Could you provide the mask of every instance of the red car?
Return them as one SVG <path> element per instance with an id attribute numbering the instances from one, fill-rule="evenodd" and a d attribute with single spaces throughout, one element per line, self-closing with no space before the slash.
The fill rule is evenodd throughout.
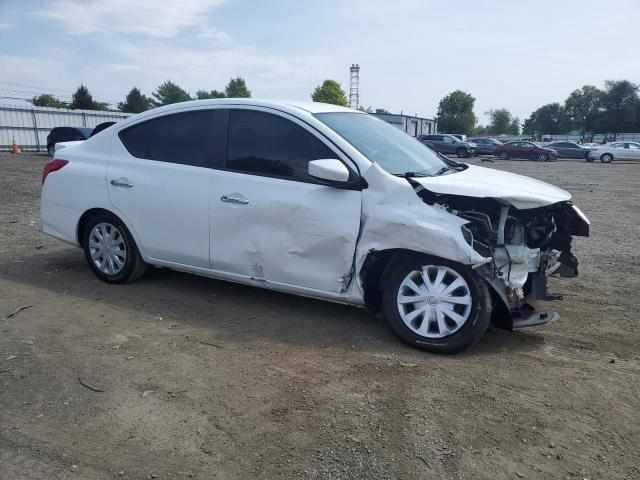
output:
<path id="1" fill-rule="evenodd" d="M 553 149 L 540 146 L 528 141 L 513 141 L 496 146 L 495 155 L 499 157 L 502 160 L 506 160 L 511 157 L 516 158 L 521 158 L 542 161 L 542 162 L 556 159 L 558 155 L 557 151 Z"/>

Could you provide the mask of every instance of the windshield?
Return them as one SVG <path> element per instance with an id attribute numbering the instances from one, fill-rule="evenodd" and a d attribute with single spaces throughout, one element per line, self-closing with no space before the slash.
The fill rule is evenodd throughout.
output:
<path id="1" fill-rule="evenodd" d="M 411 172 L 431 175 L 440 171 L 446 164 L 438 155 L 419 141 L 386 122 L 368 114 L 350 113 L 324 113 L 315 115 L 315 117 L 340 135 L 371 161 L 376 163 L 389 173 L 399 175 Z"/>

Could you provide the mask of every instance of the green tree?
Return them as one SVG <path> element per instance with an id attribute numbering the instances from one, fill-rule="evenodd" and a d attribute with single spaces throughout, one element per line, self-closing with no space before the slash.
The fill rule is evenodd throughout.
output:
<path id="1" fill-rule="evenodd" d="M 620 133 L 621 132 L 629 132 L 635 129 L 636 125 L 636 108 L 637 104 L 640 100 L 638 94 L 639 86 L 627 80 L 609 80 L 605 82 L 605 90 L 601 98 L 601 105 L 602 111 L 597 122 L 604 131 Z"/>
<path id="2" fill-rule="evenodd" d="M 334 80 L 326 79 L 321 85 L 317 86 L 311 95 L 312 100 L 315 102 L 319 102 L 333 104 L 343 106 L 348 106 L 348 101 L 345 93 L 342 89 L 339 83 Z"/>
<path id="3" fill-rule="evenodd" d="M 220 91 L 214 90 L 208 91 L 202 90 L 198 90 L 196 93 L 196 97 L 198 100 L 211 99 L 226 98 L 226 97 L 225 93 Z"/>
<path id="4" fill-rule="evenodd" d="M 564 107 L 558 103 L 550 103 L 539 108 L 532 113 L 529 119 L 525 120 L 524 125 L 523 133 L 531 135 L 536 134 L 557 134 L 566 133 L 569 129 L 569 121 Z"/>
<path id="5" fill-rule="evenodd" d="M 169 80 L 167 80 L 162 84 L 153 92 L 151 101 L 154 106 L 160 106 L 192 100 L 189 94 L 175 83 Z"/>
<path id="6" fill-rule="evenodd" d="M 451 93 L 440 100 L 437 114 L 438 128 L 439 131 L 451 133 L 460 133 L 469 135 L 473 133 L 477 119 L 473 111 L 475 100 L 474 96 L 462 91 L 458 90 Z"/>
<path id="7" fill-rule="evenodd" d="M 68 108 L 74 109 L 97 110 L 107 110 L 107 103 L 100 102 L 94 101 L 87 87 L 81 84 L 72 96 L 72 100 Z"/>
<path id="8" fill-rule="evenodd" d="M 139 113 L 148 110 L 152 107 L 151 99 L 148 97 L 142 94 L 140 90 L 137 87 L 133 87 L 126 97 L 125 102 L 120 102 L 118 105 L 118 110 L 129 113 Z"/>
<path id="9" fill-rule="evenodd" d="M 248 88 L 244 79 L 240 77 L 231 78 L 225 89 L 225 93 L 226 97 L 231 98 L 251 98 L 251 92 Z"/>
<path id="10" fill-rule="evenodd" d="M 510 111 L 505 108 L 493 109 L 484 113 L 489 116 L 489 122 L 487 126 L 487 133 L 492 134 L 507 134 L 518 135 L 520 132 L 520 122 L 518 117 L 511 114 Z"/>
<path id="11" fill-rule="evenodd" d="M 598 115 L 603 92 L 595 86 L 586 85 L 581 88 L 574 90 L 565 101 L 564 106 L 567 117 L 570 123 L 571 127 L 579 129 L 583 138 L 587 131 L 593 130 L 595 121 Z"/>
<path id="12" fill-rule="evenodd" d="M 69 106 L 67 102 L 62 101 L 50 94 L 42 94 L 36 97 L 34 96 L 31 102 L 34 106 L 44 107 L 61 108 L 68 108 Z"/>

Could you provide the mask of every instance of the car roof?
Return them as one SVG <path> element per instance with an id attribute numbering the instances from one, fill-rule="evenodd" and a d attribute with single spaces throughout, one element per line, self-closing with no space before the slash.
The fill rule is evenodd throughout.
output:
<path id="1" fill-rule="evenodd" d="M 261 99 L 249 98 L 226 98 L 224 99 L 216 99 L 198 100 L 176 103 L 156 108 L 134 115 L 119 123 L 124 128 L 147 117 L 155 116 L 159 114 L 166 114 L 183 111 L 196 107 L 235 105 L 253 106 L 271 108 L 288 113 L 295 116 L 302 117 L 320 113 L 333 113 L 342 112 L 346 113 L 367 114 L 364 112 L 349 108 L 331 104 L 317 102 Z"/>

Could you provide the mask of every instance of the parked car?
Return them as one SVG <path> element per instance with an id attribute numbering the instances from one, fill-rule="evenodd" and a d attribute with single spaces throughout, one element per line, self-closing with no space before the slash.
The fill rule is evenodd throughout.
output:
<path id="1" fill-rule="evenodd" d="M 587 161 L 592 161 L 597 158 L 603 163 L 609 163 L 615 160 L 640 160 L 640 142 L 614 142 L 609 144 L 599 145 L 590 149 Z"/>
<path id="2" fill-rule="evenodd" d="M 576 276 L 578 263 L 571 251 L 571 235 L 589 235 L 589 222 L 564 190 L 526 177 L 457 162 L 442 157 L 388 123 L 359 111 L 321 103 L 272 102 L 253 99 L 220 99 L 173 104 L 132 116 L 80 143 L 62 149 L 43 167 L 41 213 L 44 232 L 81 248 L 90 267 L 100 280 L 118 285 L 142 277 L 148 265 L 166 268 L 383 311 L 394 334 L 410 345 L 435 352 L 452 353 L 474 344 L 491 323 L 510 329 L 541 325 L 558 317 L 550 310 L 538 311 L 531 307 L 537 299 L 547 299 L 547 275 Z"/>
<path id="3" fill-rule="evenodd" d="M 521 158 L 542 161 L 542 162 L 552 160 L 557 158 L 557 153 L 555 150 L 537 145 L 529 141 L 511 141 L 497 146 L 494 153 L 502 160 L 506 160 L 512 157 L 515 158 Z"/>
<path id="4" fill-rule="evenodd" d="M 466 158 L 475 155 L 476 146 L 474 143 L 463 141 L 453 135 L 447 134 L 431 134 L 427 135 L 419 135 L 418 140 L 437 152 L 445 154 L 455 154 L 460 158 Z"/>
<path id="5" fill-rule="evenodd" d="M 99 124 L 95 126 L 91 132 L 90 137 L 91 137 L 115 124 L 117 122 L 112 121 L 108 121 Z"/>
<path id="6" fill-rule="evenodd" d="M 91 128 L 77 127 L 56 127 L 51 130 L 47 136 L 47 151 L 49 156 L 53 156 L 55 151 L 55 144 L 61 142 L 86 140 L 91 134 L 92 130 Z"/>
<path id="7" fill-rule="evenodd" d="M 473 138 L 469 141 L 476 144 L 476 154 L 487 155 L 494 155 L 497 146 L 504 144 L 497 139 L 491 138 Z"/>
<path id="8" fill-rule="evenodd" d="M 553 143 L 545 144 L 543 148 L 549 148 L 554 150 L 558 153 L 558 157 L 563 158 L 579 158 L 583 159 L 586 158 L 590 150 L 588 147 L 585 147 L 574 142 L 566 141 L 558 141 Z"/>
<path id="9" fill-rule="evenodd" d="M 452 135 L 458 139 L 464 142 L 468 142 L 467 137 L 465 134 L 450 134 Z"/>

